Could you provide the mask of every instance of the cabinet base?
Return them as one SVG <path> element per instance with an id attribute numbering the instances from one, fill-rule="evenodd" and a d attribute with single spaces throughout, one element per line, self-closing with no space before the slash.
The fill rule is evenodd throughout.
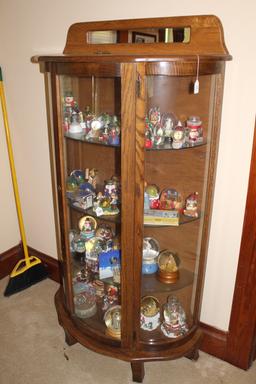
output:
<path id="1" fill-rule="evenodd" d="M 103 342 L 96 338 L 86 333 L 81 329 L 79 327 L 65 307 L 63 293 L 60 287 L 55 296 L 55 304 L 58 316 L 59 324 L 64 328 L 66 343 L 70 346 L 78 342 L 82 345 L 91 350 L 98 353 L 126 361 L 131 363 L 132 374 L 134 382 L 142 382 L 145 374 L 144 369 L 144 362 L 176 359 L 184 356 L 196 361 L 199 355 L 198 350 L 201 339 L 202 333 L 199 329 L 195 329 L 189 336 L 188 338 L 173 342 L 167 339 L 166 349 L 162 345 L 160 349 L 155 346 L 153 350 L 146 349 L 146 345 L 139 345 L 137 350 L 130 348 L 130 349 L 122 347 L 122 343 L 116 344 L 116 341 L 109 343 Z"/>

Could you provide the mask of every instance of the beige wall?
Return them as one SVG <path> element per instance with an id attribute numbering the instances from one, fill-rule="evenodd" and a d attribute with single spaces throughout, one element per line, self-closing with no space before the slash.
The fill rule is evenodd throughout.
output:
<path id="1" fill-rule="evenodd" d="M 45 106 L 43 77 L 39 72 L 38 66 L 30 63 L 30 56 L 39 53 L 52 53 L 61 52 L 64 46 L 67 29 L 72 22 L 98 20 L 200 14 L 214 14 L 220 17 L 224 27 L 227 46 L 234 58 L 233 62 L 227 64 L 221 137 L 212 228 L 210 238 L 209 252 L 203 301 L 201 320 L 220 329 L 227 330 L 229 321 L 240 242 L 249 170 L 255 111 L 255 72 L 256 64 L 254 18 L 256 11 L 256 4 L 254 0 L 248 0 L 244 4 L 237 0 L 222 1 L 202 0 L 195 2 L 187 0 L 180 1 L 166 0 L 157 3 L 149 0 L 122 2 L 115 0 L 104 2 L 81 0 L 71 2 L 43 0 L 28 0 L 24 1 L 10 0 L 1 3 L 0 22 L 0 43 L 1 65 L 3 69 L 14 145 L 14 149 L 28 241 L 31 246 L 56 258 L 53 210 L 50 181 L 50 171 Z M 2 140 L 2 125 L 0 125 L 1 199 L 1 215 L 0 230 L 1 236 L 0 253 L 19 241 L 18 229 L 15 219 L 15 212 L 11 190 L 7 159 Z"/>

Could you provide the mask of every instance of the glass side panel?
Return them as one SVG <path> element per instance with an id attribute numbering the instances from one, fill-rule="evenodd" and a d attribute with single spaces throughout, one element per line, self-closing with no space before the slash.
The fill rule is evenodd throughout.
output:
<path id="1" fill-rule="evenodd" d="M 173 340 L 186 335 L 194 324 L 195 300 L 200 252 L 203 243 L 202 233 L 206 204 L 206 190 L 208 178 L 209 154 L 210 153 L 214 95 L 216 78 L 208 75 L 200 77 L 200 91 L 197 95 L 193 93 L 192 78 L 186 76 L 182 77 L 160 76 L 148 76 L 147 80 L 145 128 L 145 177 L 144 200 L 144 232 L 142 262 L 141 313 L 141 341 L 159 343 Z"/>
<path id="2" fill-rule="evenodd" d="M 65 225 L 69 236 L 69 253 L 67 262 L 72 276 L 72 286 L 74 309 L 74 316 L 91 330 L 102 337 L 120 339 L 121 335 L 121 308 L 120 295 L 121 257 L 120 242 L 121 224 L 120 211 L 121 204 L 120 187 L 121 104 L 120 77 L 82 77 L 59 75 L 62 131 L 63 130 L 67 218 Z"/>

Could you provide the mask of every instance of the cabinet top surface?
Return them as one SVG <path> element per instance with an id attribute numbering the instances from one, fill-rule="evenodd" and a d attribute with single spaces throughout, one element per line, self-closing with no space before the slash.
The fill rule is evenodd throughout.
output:
<path id="1" fill-rule="evenodd" d="M 216 16 L 210 15 L 202 15 L 198 16 L 188 16 L 108 21 L 88 22 L 82 22 L 71 25 L 67 34 L 66 44 L 62 55 L 47 55 L 33 56 L 32 62 L 77 62 L 100 61 L 132 62 L 147 61 L 196 61 L 199 55 L 201 60 L 230 60 L 231 58 L 225 44 L 222 25 L 220 21 Z M 103 42 L 98 39 L 102 38 L 101 32 L 105 39 L 107 34 L 109 40 Z"/>

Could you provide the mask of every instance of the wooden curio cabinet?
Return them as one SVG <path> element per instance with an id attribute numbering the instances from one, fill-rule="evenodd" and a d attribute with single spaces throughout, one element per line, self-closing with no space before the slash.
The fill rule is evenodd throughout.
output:
<path id="1" fill-rule="evenodd" d="M 56 296 L 56 307 L 60 324 L 64 329 L 68 345 L 78 342 L 94 351 L 130 362 L 134 381 L 142 382 L 144 374 L 144 362 L 173 359 L 183 356 L 196 360 L 202 334 L 198 326 L 214 187 L 223 87 L 225 61 L 232 59 L 225 46 L 221 22 L 214 16 L 181 17 L 114 21 L 91 23 L 76 23 L 69 28 L 64 55 L 34 57 L 45 77 L 47 93 L 57 234 L 62 281 Z"/>

